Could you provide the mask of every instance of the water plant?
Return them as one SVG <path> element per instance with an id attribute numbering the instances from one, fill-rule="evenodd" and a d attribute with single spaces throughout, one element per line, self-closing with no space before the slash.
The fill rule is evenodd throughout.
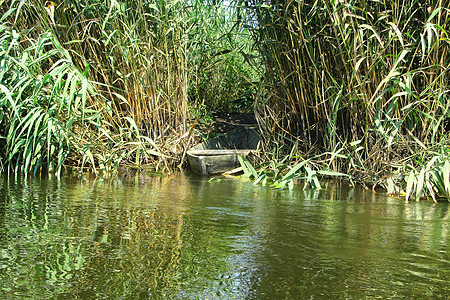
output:
<path id="1" fill-rule="evenodd" d="M 39 173 L 44 165 L 48 171 L 60 173 L 64 164 L 82 168 L 87 165 L 93 170 L 110 170 L 125 162 L 140 164 L 151 162 L 157 167 L 167 165 L 167 160 L 185 141 L 182 137 L 187 131 L 187 77 L 184 66 L 184 43 L 180 26 L 173 28 L 168 26 L 184 19 L 173 19 L 183 10 L 174 2 L 155 2 L 152 6 L 139 2 L 108 2 L 88 1 L 81 3 L 62 2 L 54 5 L 54 14 L 49 15 L 48 9 L 39 1 L 13 1 L 1 5 L 6 12 L 1 18 L 1 83 L 0 104 L 2 128 L 1 154 L 5 159 L 3 166 L 16 171 Z M 179 134 L 168 137 L 167 131 Z M 157 24 L 167 27 L 156 30 Z"/>
<path id="2" fill-rule="evenodd" d="M 449 55 L 448 21 L 450 12 L 448 1 L 429 1 L 425 3 L 414 0 L 400 2 L 360 1 L 283 1 L 273 0 L 262 3 L 258 1 L 236 1 L 241 13 L 251 20 L 248 24 L 265 68 L 265 73 L 255 106 L 256 113 L 264 135 L 275 148 L 287 144 L 288 150 L 294 142 L 299 145 L 297 154 L 310 158 L 325 153 L 338 153 L 346 158 L 334 160 L 330 170 L 345 173 L 355 172 L 364 181 L 378 182 L 386 175 L 397 171 L 399 165 L 405 167 L 415 161 L 430 161 L 439 147 L 449 142 Z"/>
<path id="3" fill-rule="evenodd" d="M 417 169 L 411 170 L 406 180 L 406 192 L 405 196 L 407 202 L 411 197 L 415 197 L 418 200 L 428 194 L 436 203 L 438 199 L 445 199 L 450 201 L 450 157 L 447 150 L 447 154 L 434 156 L 427 164 Z"/>
<path id="4" fill-rule="evenodd" d="M 256 169 L 248 159 L 239 155 L 238 157 L 243 173 L 240 178 L 244 178 L 253 179 L 253 184 L 256 185 L 260 184 L 266 186 L 277 189 L 282 189 L 286 187 L 293 190 L 295 181 L 304 181 L 304 190 L 308 187 L 315 189 L 321 189 L 321 185 L 318 176 L 335 177 L 343 177 L 351 181 L 351 176 L 342 173 L 325 170 L 316 170 L 317 166 L 315 166 L 312 160 L 304 160 L 292 166 L 292 167 L 284 163 L 273 160 Z"/>
<path id="5" fill-rule="evenodd" d="M 158 169 L 182 164 L 182 154 L 191 141 L 191 118 L 199 117 L 189 113 L 189 105 L 194 112 L 208 106 L 225 107 L 250 90 L 252 78 L 250 65 L 239 61 L 252 45 L 247 39 L 237 39 L 234 33 L 239 29 L 226 19 L 232 16 L 232 10 L 219 2 L 195 1 L 117 1 L 51 2 L 14 0 L 0 3 L 3 14 L 1 18 L 1 46 L 0 133 L 0 156 L 6 158 L 1 165 L 10 170 L 35 173 L 45 169 L 59 174 L 64 166 L 106 170 L 113 170 L 124 163 L 140 166 L 149 163 Z"/>
<path id="6" fill-rule="evenodd" d="M 389 174 L 398 173 L 400 177 L 411 178 L 408 188 L 417 192 L 421 171 L 414 169 L 448 159 L 434 159 L 439 150 L 450 142 L 449 59 L 449 2 L 440 0 L 391 2 L 342 0 L 336 1 L 201 1 L 117 1 L 51 2 L 14 0 L 1 2 L 0 35 L 0 166 L 3 170 L 38 173 L 47 170 L 60 174 L 65 167 L 109 171 L 124 163 L 139 168 L 148 163 L 157 169 L 183 165 L 185 150 L 202 134 L 192 129 L 197 122 L 210 123 L 210 111 L 216 109 L 253 109 L 267 144 L 265 162 L 253 177 L 257 183 L 278 182 L 280 186 L 289 186 L 294 178 L 305 177 L 309 185 L 319 186 L 314 178 L 327 171 L 329 175 L 344 174 L 376 186 L 381 184 L 390 191 L 401 183 L 391 181 Z M 445 196 L 445 172 L 425 170 L 424 185 L 434 185 L 420 191 Z M 288 173 L 307 160 L 295 173 Z"/>

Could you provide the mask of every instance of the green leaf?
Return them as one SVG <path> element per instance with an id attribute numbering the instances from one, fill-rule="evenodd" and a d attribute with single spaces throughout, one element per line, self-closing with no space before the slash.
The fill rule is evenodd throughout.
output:
<path id="1" fill-rule="evenodd" d="M 448 160 L 447 160 L 444 165 L 442 169 L 443 175 L 443 179 L 445 190 L 448 198 L 450 195 L 450 161 Z"/>
<path id="2" fill-rule="evenodd" d="M 350 176 L 344 173 L 337 172 L 333 171 L 325 170 L 319 170 L 316 172 L 322 175 L 329 176 L 335 176 L 350 177 Z"/>
<path id="3" fill-rule="evenodd" d="M 288 181 L 288 186 L 289 190 L 293 190 L 294 186 L 294 183 L 292 179 Z"/>
<path id="4" fill-rule="evenodd" d="M 411 171 L 408 178 L 407 182 L 406 195 L 406 201 L 408 201 L 414 186 L 415 182 L 415 176 L 413 171 Z"/>
<path id="5" fill-rule="evenodd" d="M 281 180 L 284 181 L 289 180 L 294 178 L 296 173 L 304 166 L 310 161 L 308 160 L 306 160 L 294 166 L 287 174 L 283 176 Z"/>
<path id="6" fill-rule="evenodd" d="M 418 199 L 422 196 L 422 192 L 425 182 L 425 170 L 423 167 L 420 172 L 416 182 L 417 186 L 416 191 L 416 200 L 420 200 Z"/>
<path id="7" fill-rule="evenodd" d="M 266 174 L 261 174 L 263 175 L 258 176 L 258 178 L 256 178 L 256 179 L 253 183 L 253 185 L 256 185 L 260 182 L 266 179 L 267 175 L 266 177 Z"/>
<path id="8" fill-rule="evenodd" d="M 10 92 L 8 88 L 2 84 L 0 84 L 0 89 L 5 95 L 7 99 L 14 111 L 17 116 L 18 116 L 18 112 L 17 110 L 16 103 L 13 101 L 11 92 Z"/>
<path id="9" fill-rule="evenodd" d="M 247 158 L 243 157 L 240 155 L 238 155 L 238 159 L 244 171 L 244 174 L 249 177 L 249 176 L 253 176 L 255 180 L 256 179 L 258 178 L 258 174 L 254 167 L 252 165 Z"/>
<path id="10" fill-rule="evenodd" d="M 389 177 L 389 179 L 388 177 L 386 181 L 387 183 L 387 193 L 390 195 L 394 195 L 395 193 L 395 186 L 393 181 L 391 177 Z"/>
<path id="11" fill-rule="evenodd" d="M 442 8 L 443 7 L 439 7 L 437 8 L 432 12 L 427 20 L 427 23 L 430 23 L 431 21 L 437 14 Z"/>
<path id="12" fill-rule="evenodd" d="M 426 182 L 426 186 L 431 196 L 435 203 L 437 203 L 437 201 L 434 189 L 430 181 L 427 180 Z"/>
<path id="13" fill-rule="evenodd" d="M 242 169 L 244 173 L 243 177 L 250 177 L 251 173 L 251 172 L 248 168 L 244 161 L 244 158 L 242 156 L 238 155 L 238 159 L 241 165 Z"/>

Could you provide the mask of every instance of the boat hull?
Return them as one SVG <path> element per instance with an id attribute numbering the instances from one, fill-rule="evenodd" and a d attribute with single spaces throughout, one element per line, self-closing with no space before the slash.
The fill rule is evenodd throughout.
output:
<path id="1" fill-rule="evenodd" d="M 187 156 L 190 167 L 193 171 L 202 175 L 209 175 L 220 174 L 234 169 L 240 166 L 238 156 L 246 157 L 251 153 L 257 151 L 258 146 L 262 139 L 258 132 L 252 129 L 247 129 L 245 128 L 232 131 L 223 136 L 220 136 L 209 140 L 199 144 L 187 151 Z"/>
<path id="2" fill-rule="evenodd" d="M 204 175 L 209 175 L 220 174 L 231 170 L 236 168 L 240 166 L 238 156 L 240 155 L 245 157 L 248 156 L 251 150 L 193 150 L 187 152 L 188 161 L 192 170 L 199 174 Z"/>

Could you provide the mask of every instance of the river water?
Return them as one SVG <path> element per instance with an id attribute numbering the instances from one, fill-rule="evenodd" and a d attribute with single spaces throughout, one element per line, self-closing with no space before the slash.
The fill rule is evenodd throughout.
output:
<path id="1" fill-rule="evenodd" d="M 450 253 L 449 230 L 450 206 L 446 203 L 434 204 L 426 201 L 406 203 L 402 200 L 333 182 L 325 183 L 322 190 L 303 190 L 300 184 L 293 190 L 275 190 L 228 178 L 213 180 L 180 173 L 167 178 L 132 175 L 115 178 L 84 176 L 77 178 L 54 178 L 0 177 L 0 299 L 322 299 L 450 299 Z"/>

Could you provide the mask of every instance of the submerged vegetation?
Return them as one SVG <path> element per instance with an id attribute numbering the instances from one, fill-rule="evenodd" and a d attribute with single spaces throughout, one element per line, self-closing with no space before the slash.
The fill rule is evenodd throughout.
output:
<path id="1" fill-rule="evenodd" d="M 319 175 L 343 175 L 376 187 L 381 185 L 390 193 L 404 194 L 406 199 L 426 197 L 449 199 L 450 83 L 449 29 L 450 3 L 444 0 L 391 2 L 342 0 L 328 1 L 199 1 L 98 1 L 68 2 L 16 1 L 1 1 L 0 37 L 0 167 L 5 171 L 40 173 L 46 171 L 59 173 L 71 167 L 108 171 L 117 169 L 122 163 L 140 167 L 148 163 L 157 169 L 168 169 L 184 164 L 184 153 L 197 137 L 196 124 L 200 121 L 208 122 L 211 110 L 254 110 L 265 141 L 265 164 L 253 175 L 257 183 L 273 182 L 288 186 L 294 178 L 304 178 L 313 187 Z"/>

